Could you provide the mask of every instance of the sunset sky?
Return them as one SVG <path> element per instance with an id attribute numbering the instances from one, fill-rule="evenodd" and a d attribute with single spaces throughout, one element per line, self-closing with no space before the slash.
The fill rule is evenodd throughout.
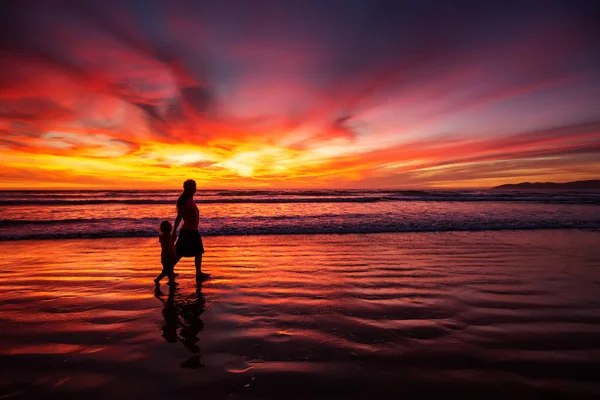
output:
<path id="1" fill-rule="evenodd" d="M 0 188 L 179 188 L 183 179 L 194 178 L 204 188 L 270 187 L 275 188 L 337 187 L 354 188 L 488 187 L 503 183 L 600 179 L 600 28 L 597 2 L 591 1 L 352 1 L 348 0 L 290 1 L 2 1 L 0 12 Z"/>

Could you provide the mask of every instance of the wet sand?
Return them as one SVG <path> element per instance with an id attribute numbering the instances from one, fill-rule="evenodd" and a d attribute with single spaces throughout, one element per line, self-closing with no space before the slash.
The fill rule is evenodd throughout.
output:
<path id="1" fill-rule="evenodd" d="M 171 292 L 165 283 L 157 293 L 151 281 L 160 271 L 158 239 L 112 239 L 0 242 L 0 398 L 230 398 L 315 399 L 477 395 L 489 398 L 556 396 L 600 397 L 600 232 L 574 230 L 395 234 L 205 237 L 205 269 L 213 278 L 196 288 L 191 258 L 177 265 L 180 286 Z"/>

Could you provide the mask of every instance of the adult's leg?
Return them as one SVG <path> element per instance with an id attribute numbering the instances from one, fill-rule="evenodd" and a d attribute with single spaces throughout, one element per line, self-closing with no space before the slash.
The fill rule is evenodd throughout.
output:
<path id="1" fill-rule="evenodd" d="M 195 256 L 195 261 L 196 275 L 198 276 L 203 274 L 201 269 L 202 261 L 202 254 Z"/>
<path id="2" fill-rule="evenodd" d="M 169 285 L 176 285 L 175 278 L 174 268 L 174 264 L 175 260 L 171 260 L 168 265 L 166 265 L 164 270 L 169 279 Z"/>
<path id="3" fill-rule="evenodd" d="M 201 268 L 202 260 L 202 255 L 197 255 L 195 258 L 196 274 L 196 278 L 197 282 L 201 282 L 204 279 L 208 278 L 210 275 L 203 272 L 202 272 Z"/>
<path id="4" fill-rule="evenodd" d="M 180 261 L 183 256 L 181 255 L 176 255 L 174 262 L 173 267 L 174 268 L 176 264 Z"/>
<path id="5" fill-rule="evenodd" d="M 175 273 L 174 269 L 176 264 L 179 262 L 182 257 L 181 255 L 176 255 L 173 265 L 171 270 L 174 276 L 178 276 L 180 274 Z"/>

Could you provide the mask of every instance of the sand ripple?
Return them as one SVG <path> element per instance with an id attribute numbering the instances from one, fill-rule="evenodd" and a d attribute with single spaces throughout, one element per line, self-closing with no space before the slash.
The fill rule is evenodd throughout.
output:
<path id="1" fill-rule="evenodd" d="M 399 395 L 483 395 L 487 397 L 600 396 L 600 251 L 590 244 L 599 242 L 599 232 L 524 232 L 238 237 L 206 238 L 205 270 L 213 277 L 198 288 L 193 281 L 193 265 L 188 259 L 178 266 L 180 286 L 172 291 L 165 285 L 155 293 L 150 280 L 159 272 L 156 239 L 116 239 L 3 243 L 0 282 L 0 351 L 2 362 L 0 397 L 47 398 L 83 395 L 89 398 L 189 398 L 338 398 Z"/>

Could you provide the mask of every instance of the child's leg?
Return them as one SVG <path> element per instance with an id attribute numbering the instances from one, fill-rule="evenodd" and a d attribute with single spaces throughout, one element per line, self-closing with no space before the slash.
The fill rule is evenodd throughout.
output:
<path id="1" fill-rule="evenodd" d="M 154 281 L 154 282 L 158 284 L 160 281 L 160 280 L 166 276 L 170 276 L 169 273 L 170 271 L 172 274 L 172 267 L 169 267 L 169 263 L 164 261 L 161 261 L 163 267 L 162 271 L 159 275 Z"/>

